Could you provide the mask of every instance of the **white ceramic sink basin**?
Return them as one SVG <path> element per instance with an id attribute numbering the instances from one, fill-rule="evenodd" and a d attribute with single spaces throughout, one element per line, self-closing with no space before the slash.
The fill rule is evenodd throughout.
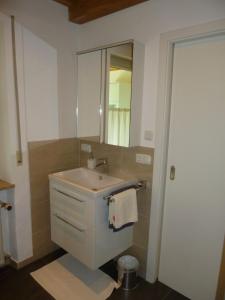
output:
<path id="1" fill-rule="evenodd" d="M 114 177 L 104 174 L 98 172 L 94 170 L 90 170 L 85 168 L 79 168 L 75 169 L 64 171 L 50 175 L 50 178 L 58 179 L 58 180 L 66 182 L 71 184 L 75 187 L 79 188 L 79 189 L 88 191 L 93 193 L 97 193 L 102 191 L 107 190 L 113 187 L 118 187 L 118 188 L 124 185 L 127 181 Z"/>

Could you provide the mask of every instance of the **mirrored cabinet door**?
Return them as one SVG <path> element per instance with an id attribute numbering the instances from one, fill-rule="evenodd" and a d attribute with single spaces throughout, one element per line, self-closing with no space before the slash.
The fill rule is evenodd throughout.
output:
<path id="1" fill-rule="evenodd" d="M 130 133 L 131 111 L 131 97 L 132 87 L 133 43 L 128 43 L 130 44 L 121 45 L 114 47 L 108 48 L 106 51 L 106 86 L 105 109 L 105 117 L 104 124 L 105 132 L 104 130 L 105 137 L 104 139 L 105 143 L 120 146 L 129 147 L 130 143 Z"/>
<path id="2" fill-rule="evenodd" d="M 141 127 L 142 99 L 144 59 L 144 45 L 133 41 L 130 42 L 109 46 L 96 50 L 92 50 L 78 53 L 77 57 L 78 63 L 78 86 L 77 109 L 77 137 L 89 140 L 96 141 L 119 146 L 127 147 L 140 145 Z"/>
<path id="3" fill-rule="evenodd" d="M 83 54 L 77 56 L 78 74 L 78 84 L 77 107 L 77 137 L 100 141 L 100 119 L 101 109 L 102 77 L 102 50 L 97 50 L 99 51 L 95 51 Z"/>

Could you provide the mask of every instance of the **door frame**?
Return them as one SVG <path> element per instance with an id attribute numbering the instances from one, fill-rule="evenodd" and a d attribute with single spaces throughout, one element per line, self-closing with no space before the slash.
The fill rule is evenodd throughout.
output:
<path id="1" fill-rule="evenodd" d="M 225 19 L 215 21 L 165 33 L 160 36 L 159 69 L 157 103 L 156 126 L 156 135 L 153 174 L 152 193 L 149 234 L 149 238 L 147 260 L 147 267 L 146 280 L 153 283 L 157 280 L 159 269 L 159 264 L 161 240 L 163 215 L 166 175 L 167 158 L 169 135 L 170 113 L 173 66 L 173 56 L 175 43 L 191 40 L 214 35 L 225 33 Z"/>

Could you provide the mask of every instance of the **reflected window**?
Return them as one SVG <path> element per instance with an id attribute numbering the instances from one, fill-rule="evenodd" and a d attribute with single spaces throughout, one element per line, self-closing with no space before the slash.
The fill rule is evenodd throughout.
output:
<path id="1" fill-rule="evenodd" d="M 129 147 L 130 129 L 131 100 L 132 71 L 132 48 L 130 43 L 126 49 L 123 44 L 123 51 L 121 51 L 121 55 L 115 54 L 112 52 L 119 52 L 118 49 L 111 49 L 110 58 L 110 62 L 108 79 L 109 83 L 108 97 L 106 105 L 106 116 L 107 120 L 106 129 L 107 129 L 106 136 L 106 142 L 109 144 L 127 147 Z"/>

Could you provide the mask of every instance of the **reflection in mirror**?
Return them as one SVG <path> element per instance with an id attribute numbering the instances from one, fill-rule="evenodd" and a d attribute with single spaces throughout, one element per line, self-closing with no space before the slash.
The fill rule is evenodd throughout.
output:
<path id="1" fill-rule="evenodd" d="M 107 72 L 106 77 L 107 81 L 106 88 L 105 117 L 105 143 L 120 146 L 129 147 L 130 141 L 130 128 L 131 106 L 132 75 L 132 59 L 133 45 L 134 44 L 130 43 L 106 49 L 107 51 Z"/>
<path id="2" fill-rule="evenodd" d="M 84 139 L 98 142 L 126 147 L 136 146 L 140 145 L 141 129 L 142 100 L 144 60 L 144 46 L 140 43 L 135 41 L 126 42 L 83 51 L 77 53 L 77 91 L 76 126 L 77 137 Z"/>

